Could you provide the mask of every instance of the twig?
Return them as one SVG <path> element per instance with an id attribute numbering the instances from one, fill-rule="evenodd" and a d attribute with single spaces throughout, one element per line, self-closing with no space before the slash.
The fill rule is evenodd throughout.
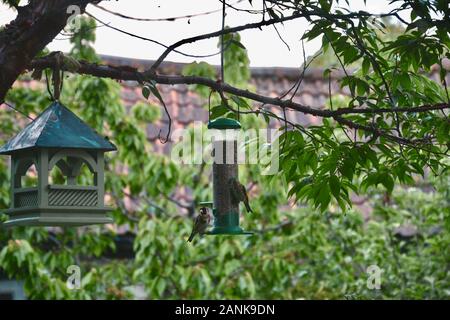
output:
<path id="1" fill-rule="evenodd" d="M 127 210 L 124 202 L 115 192 L 111 191 L 111 195 L 115 200 L 119 207 L 120 211 L 125 217 L 131 221 L 135 222 L 139 222 L 139 219 L 136 218 L 132 216 L 130 212 Z"/>
<path id="2" fill-rule="evenodd" d="M 291 50 L 289 45 L 288 44 L 283 38 L 280 33 L 276 25 L 274 23 L 273 26 L 279 38 L 284 44 L 287 48 L 289 52 Z"/>
<path id="3" fill-rule="evenodd" d="M 146 197 L 145 196 L 141 196 L 138 198 L 124 191 L 122 191 L 123 194 L 131 199 L 136 200 L 141 200 L 143 199 L 146 203 L 162 212 L 166 212 L 166 210 L 162 207 L 157 204 Z"/>
<path id="4" fill-rule="evenodd" d="M 275 23 L 279 23 L 299 18 L 302 15 L 298 14 L 295 14 L 281 18 L 268 20 L 255 23 L 251 23 L 227 29 L 201 35 L 183 39 L 175 43 L 168 47 L 154 63 L 151 68 L 147 72 L 147 74 L 155 73 L 156 70 L 168 55 L 171 52 L 176 50 L 180 46 L 198 41 L 216 37 L 231 33 L 235 33 L 241 31 L 249 29 L 259 28 L 263 26 L 271 25 Z"/>
<path id="5" fill-rule="evenodd" d="M 106 27 L 107 27 L 118 32 L 122 33 L 135 38 L 146 41 L 156 44 L 165 48 L 169 48 L 168 46 L 156 40 L 145 37 L 138 35 L 132 33 L 113 26 L 108 23 L 106 23 L 99 19 L 94 16 L 88 12 L 84 12 L 89 16 L 92 17 L 92 18 Z M 215 56 L 219 54 L 221 52 L 216 52 L 212 54 L 200 55 L 196 55 L 185 53 L 181 51 L 177 50 L 173 49 L 175 50 L 170 50 L 184 56 L 194 58 L 203 58 Z"/>
<path id="6" fill-rule="evenodd" d="M 190 209 L 191 205 L 187 204 L 184 204 L 172 197 L 165 194 L 163 194 L 163 197 L 169 201 L 184 209 Z"/>
<path id="7" fill-rule="evenodd" d="M 118 12 L 113 11 L 97 4 L 94 4 L 94 6 L 102 10 L 111 14 L 125 19 L 144 22 L 146 22 L 170 21 L 170 22 L 183 19 L 190 19 L 196 17 L 208 15 L 220 12 L 223 10 L 221 9 L 220 9 L 209 11 L 198 13 L 179 16 L 176 16 L 164 18 L 141 18 L 129 16 Z M 234 5 L 241 3 L 245 0 L 239 0 L 234 3 Z"/>
<path id="8" fill-rule="evenodd" d="M 198 76 L 166 75 L 149 74 L 136 71 L 132 71 L 124 70 L 119 67 L 91 64 L 84 61 L 80 61 L 80 67 L 76 72 L 80 74 L 88 74 L 100 77 L 107 77 L 115 79 L 140 81 L 144 79 L 154 80 L 158 84 L 194 84 L 206 86 L 218 92 L 224 92 L 266 104 L 277 106 L 281 108 L 287 108 L 310 115 L 327 118 L 333 118 L 338 122 L 347 126 L 353 129 L 359 129 L 384 136 L 390 140 L 404 144 L 416 143 L 404 138 L 394 136 L 372 125 L 367 126 L 356 123 L 343 117 L 344 115 L 355 114 L 378 114 L 391 113 L 393 109 L 385 108 L 345 108 L 334 110 L 313 108 L 293 101 L 265 96 L 252 92 L 234 87 L 224 82 Z M 407 108 L 396 108 L 395 112 L 414 113 L 450 109 L 450 104 L 446 103 L 440 103 L 432 105 L 425 105 Z M 30 66 L 31 69 L 38 68 L 42 69 L 52 67 L 53 63 L 52 59 L 45 57 L 34 60 Z"/>
<path id="9" fill-rule="evenodd" d="M 168 130 L 166 136 L 164 140 L 161 137 L 162 128 L 159 132 L 158 135 L 158 137 L 159 141 L 163 144 L 167 143 L 170 139 L 171 130 L 172 124 L 172 119 L 169 112 L 167 107 L 163 99 L 159 99 L 162 104 L 166 114 L 168 118 Z"/>
<path id="10" fill-rule="evenodd" d="M 277 231 L 284 228 L 285 227 L 293 224 L 293 221 L 289 220 L 286 220 L 277 225 L 271 227 L 265 228 L 258 230 L 254 230 L 255 233 L 263 234 L 265 233 Z"/>
<path id="11" fill-rule="evenodd" d="M 35 119 L 31 117 L 27 114 L 20 110 L 8 103 L 4 101 L 2 101 L 1 103 L 0 101 L 0 106 L 1 104 L 5 104 L 5 105 L 18 113 L 19 113 L 27 118 L 32 121 L 36 120 Z"/>

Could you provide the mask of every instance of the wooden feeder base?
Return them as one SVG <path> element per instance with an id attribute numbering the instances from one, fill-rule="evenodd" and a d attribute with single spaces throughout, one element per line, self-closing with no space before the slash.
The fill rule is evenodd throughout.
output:
<path id="1" fill-rule="evenodd" d="M 113 220 L 105 215 L 112 209 L 106 207 L 102 208 L 94 207 L 96 208 L 53 207 L 49 208 L 33 207 L 27 207 L 29 208 L 12 209 L 5 212 L 10 218 L 3 224 L 5 227 L 20 226 L 50 226 L 71 227 L 87 225 L 102 224 L 113 223 Z"/>

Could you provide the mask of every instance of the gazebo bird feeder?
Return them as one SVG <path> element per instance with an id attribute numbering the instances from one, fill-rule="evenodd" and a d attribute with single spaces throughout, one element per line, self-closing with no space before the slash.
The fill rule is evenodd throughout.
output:
<path id="1" fill-rule="evenodd" d="M 206 202 L 202 204 L 205 206 L 212 206 L 214 221 L 214 227 L 206 234 L 217 235 L 223 234 L 228 235 L 249 235 L 253 233 L 244 231 L 239 225 L 239 220 L 240 216 L 239 209 L 239 203 L 235 201 L 232 196 L 229 183 L 231 179 L 238 179 L 238 151 L 237 134 L 239 129 L 241 129 L 241 124 L 237 121 L 233 119 L 223 118 L 218 118 L 208 122 L 208 129 L 220 130 L 217 135 L 213 134 L 213 157 L 214 161 L 212 170 L 213 174 L 213 202 Z"/>
<path id="2" fill-rule="evenodd" d="M 56 100 L 44 112 L 4 146 L 0 148 L 0 154 L 11 155 L 11 207 L 5 213 L 10 217 L 4 224 L 8 226 L 78 226 L 95 224 L 112 223 L 112 219 L 105 215 L 110 209 L 104 206 L 104 152 L 116 150 L 115 146 L 106 139 L 100 136 L 73 113 Z M 21 179 L 32 165 L 37 169 L 37 187 L 22 187 Z M 93 185 L 77 185 L 77 178 L 80 174 L 83 165 L 87 165 L 88 169 L 93 175 Z M 67 184 L 62 185 L 52 184 L 49 178 L 49 174 L 56 165 L 67 180 Z"/>

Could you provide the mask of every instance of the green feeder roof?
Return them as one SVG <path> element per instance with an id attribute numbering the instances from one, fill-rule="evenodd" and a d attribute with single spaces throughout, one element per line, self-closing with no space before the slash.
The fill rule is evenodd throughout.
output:
<path id="1" fill-rule="evenodd" d="M 45 111 L 29 124 L 18 134 L 10 140 L 4 146 L 0 148 L 0 154 L 12 154 L 16 151 L 25 149 L 36 148 L 68 148 L 89 149 L 109 151 L 117 150 L 115 146 L 110 141 L 99 135 L 72 112 L 56 100 Z"/>
<path id="2" fill-rule="evenodd" d="M 208 123 L 208 129 L 222 129 L 220 130 L 229 129 L 241 129 L 241 125 L 239 121 L 233 119 L 225 118 L 218 118 L 213 120 Z"/>

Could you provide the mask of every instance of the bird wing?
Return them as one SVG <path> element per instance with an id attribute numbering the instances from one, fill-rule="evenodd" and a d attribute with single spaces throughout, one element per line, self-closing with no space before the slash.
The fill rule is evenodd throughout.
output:
<path id="1" fill-rule="evenodd" d="M 201 220 L 202 220 L 200 216 L 197 216 L 194 221 L 194 224 L 191 233 L 189 237 L 188 242 L 191 242 L 196 234 L 199 233 L 199 228 L 201 228 Z"/>
<path id="2" fill-rule="evenodd" d="M 239 184 L 240 192 L 242 197 L 241 201 L 245 201 L 244 200 L 248 201 L 248 197 L 246 188 L 245 187 L 245 186 L 240 183 Z"/>
<path id="3" fill-rule="evenodd" d="M 240 193 L 238 188 L 238 184 L 236 180 L 235 179 L 231 179 L 229 185 L 231 193 L 231 194 L 233 198 L 236 202 L 242 201 L 239 193 Z"/>
<path id="4" fill-rule="evenodd" d="M 202 219 L 200 215 L 198 215 L 195 219 L 194 223 L 194 227 L 193 228 L 197 233 L 199 229 L 199 228 L 202 224 Z"/>

